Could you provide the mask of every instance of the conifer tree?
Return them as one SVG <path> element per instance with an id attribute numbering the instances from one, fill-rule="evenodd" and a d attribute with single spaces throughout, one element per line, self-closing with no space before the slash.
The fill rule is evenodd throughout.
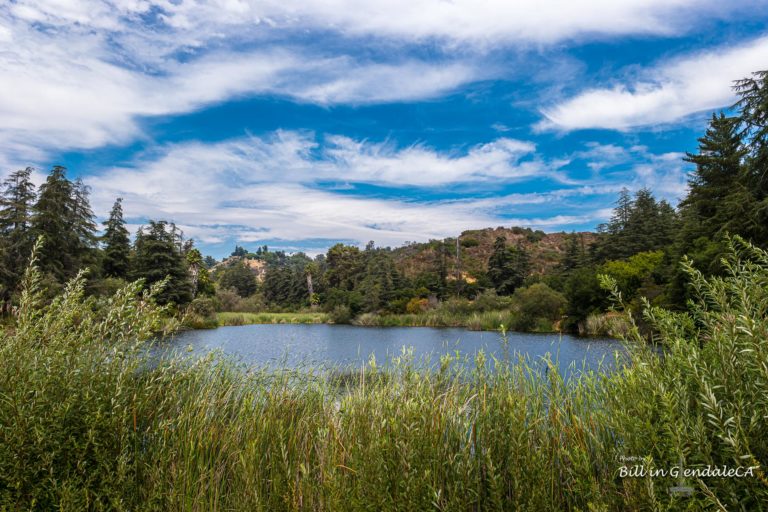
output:
<path id="1" fill-rule="evenodd" d="M 150 221 L 148 226 L 140 228 L 137 233 L 135 244 L 135 255 L 132 265 L 131 276 L 136 279 L 143 278 L 148 286 L 168 277 L 168 283 L 158 298 L 159 303 L 169 303 L 184 304 L 189 302 L 192 298 L 192 291 L 185 260 L 178 244 L 178 235 L 169 225 L 166 221 Z"/>
<path id="2" fill-rule="evenodd" d="M 108 219 L 103 223 L 106 229 L 102 238 L 104 245 L 104 253 L 102 267 L 105 276 L 120 278 L 126 278 L 129 272 L 130 250 L 130 237 L 123 217 L 122 198 L 117 198 L 110 212 Z"/>
<path id="3" fill-rule="evenodd" d="M 686 212 L 686 224 L 684 231 L 687 246 L 696 238 L 703 236 L 712 239 L 718 238 L 722 233 L 729 232 L 733 234 L 747 235 L 745 221 L 746 211 L 739 211 L 753 201 L 748 199 L 744 202 L 744 192 L 751 196 L 749 190 L 744 190 L 743 175 L 744 171 L 743 162 L 748 150 L 743 144 L 740 128 L 740 119 L 735 117 L 726 117 L 723 113 L 713 116 L 704 136 L 699 139 L 699 150 L 697 154 L 687 153 L 684 160 L 696 165 L 695 169 L 689 181 L 689 193 L 680 206 L 681 210 Z M 741 206 L 733 203 L 734 194 L 740 198 Z"/>
<path id="4" fill-rule="evenodd" d="M 70 278 L 85 265 L 93 262 L 93 246 L 95 238 L 95 224 L 88 198 L 88 188 L 79 180 L 73 184 L 66 176 L 66 169 L 61 166 L 55 166 L 40 189 L 32 220 L 32 230 L 35 237 L 40 236 L 44 237 L 44 244 L 40 254 L 40 267 L 60 281 Z"/>
<path id="5" fill-rule="evenodd" d="M 528 252 L 519 244 L 514 248 L 508 248 L 506 245 L 506 237 L 500 236 L 495 239 L 492 253 L 488 262 L 488 277 L 499 295 L 510 295 L 522 284 L 529 271 L 530 264 Z"/>
<path id="6" fill-rule="evenodd" d="M 0 267 L 2 271 L 0 278 L 2 285 L 2 299 L 7 300 L 16 288 L 29 257 L 34 241 L 34 237 L 31 230 L 31 223 L 33 203 L 35 199 L 35 188 L 31 180 L 32 168 L 28 167 L 14 172 L 2 183 L 4 187 L 0 196 Z"/>

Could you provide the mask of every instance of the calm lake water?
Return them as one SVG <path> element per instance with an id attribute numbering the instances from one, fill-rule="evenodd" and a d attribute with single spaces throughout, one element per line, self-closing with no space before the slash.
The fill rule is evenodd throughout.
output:
<path id="1" fill-rule="evenodd" d="M 439 355 L 458 352 L 463 356 L 473 357 L 481 350 L 500 359 L 504 356 L 503 340 L 498 332 L 485 332 L 451 328 L 406 327 L 402 328 L 381 328 L 318 324 L 266 324 L 240 326 L 182 332 L 166 343 L 166 348 L 195 356 L 216 350 L 241 362 L 249 365 L 293 368 L 306 365 L 357 366 L 367 363 L 371 355 L 375 355 L 378 364 L 382 365 L 401 354 L 404 348 L 412 348 L 414 360 L 422 362 L 426 357 L 433 363 L 439 362 Z M 584 367 L 595 370 L 601 367 L 611 367 L 614 361 L 614 351 L 623 352 L 620 341 L 603 338 L 580 338 L 568 335 L 545 334 L 507 333 L 509 354 L 525 354 L 535 363 L 548 353 L 559 362 L 560 368 L 570 375 L 569 365 L 574 364 L 577 369 Z"/>

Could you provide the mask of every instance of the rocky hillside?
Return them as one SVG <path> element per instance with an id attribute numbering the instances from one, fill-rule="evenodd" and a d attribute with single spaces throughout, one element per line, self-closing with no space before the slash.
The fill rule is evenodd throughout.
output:
<path id="1" fill-rule="evenodd" d="M 569 233 L 562 232 L 549 234 L 524 228 L 512 227 L 496 227 L 462 232 L 459 238 L 459 256 L 461 275 L 471 283 L 487 270 L 487 263 L 493 249 L 493 245 L 497 237 L 502 236 L 506 237 L 508 246 L 515 246 L 519 243 L 530 254 L 531 273 L 545 273 L 559 264 L 566 249 Z M 407 277 L 412 278 L 422 273 L 435 271 L 441 241 L 435 240 L 425 243 L 413 243 L 394 250 L 395 259 L 398 267 Z M 447 255 L 447 267 L 449 279 L 456 278 L 456 238 L 445 239 Z M 596 238 L 596 234 L 592 232 L 580 232 L 581 240 L 586 250 Z"/>

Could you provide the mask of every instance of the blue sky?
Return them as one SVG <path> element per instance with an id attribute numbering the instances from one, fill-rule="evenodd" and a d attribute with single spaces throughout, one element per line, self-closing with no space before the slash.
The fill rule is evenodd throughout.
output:
<path id="1" fill-rule="evenodd" d="M 101 219 L 120 195 L 132 230 L 148 219 L 172 219 L 207 253 L 221 258 L 237 244 L 319 253 L 335 242 L 388 245 L 452 236 L 465 229 L 518 224 L 548 231 L 591 229 L 607 219 L 619 189 L 650 187 L 657 196 L 675 203 L 684 195 L 689 165 L 680 160 L 685 151 L 693 151 L 710 115 L 733 104 L 732 81 L 768 66 L 768 1 L 622 0 L 390 0 L 382 3 L 345 0 L 11 0 L 0 4 L 0 168 L 4 173 L 33 164 L 39 182 L 51 165 L 62 164 L 92 187 L 92 206 Z"/>

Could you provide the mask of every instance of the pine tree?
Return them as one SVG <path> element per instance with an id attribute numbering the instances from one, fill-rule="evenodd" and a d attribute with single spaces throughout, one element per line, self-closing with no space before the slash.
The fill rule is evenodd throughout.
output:
<path id="1" fill-rule="evenodd" d="M 102 239 L 104 243 L 104 254 L 102 266 L 104 275 L 112 277 L 122 278 L 126 278 L 129 272 L 130 250 L 130 237 L 123 217 L 122 198 L 117 198 L 110 212 L 109 217 L 104 223 L 106 229 Z"/>
<path id="2" fill-rule="evenodd" d="M 488 262 L 488 277 L 499 295 L 510 295 L 521 285 L 528 274 L 530 265 L 528 252 L 519 244 L 514 248 L 508 248 L 506 245 L 506 237 L 500 236 L 495 239 L 492 253 Z"/>
<path id="3" fill-rule="evenodd" d="M 579 267 L 584 263 L 586 258 L 584 244 L 583 235 L 572 232 L 567 238 L 565 251 L 561 265 L 561 269 L 566 272 Z"/>
<path id="4" fill-rule="evenodd" d="M 148 226 L 140 228 L 137 233 L 135 244 L 135 255 L 132 265 L 131 276 L 136 279 L 144 279 L 146 284 L 150 285 L 168 277 L 168 283 L 158 298 L 159 302 L 182 304 L 188 303 L 192 298 L 192 291 L 184 257 L 178 245 L 178 237 L 171 226 L 165 221 L 150 221 Z"/>
<path id="5" fill-rule="evenodd" d="M 743 125 L 743 135 L 748 137 L 751 161 L 749 172 L 751 180 L 760 201 L 768 195 L 768 70 L 754 72 L 751 77 L 737 81 L 734 88 L 740 98 L 736 105 L 740 111 L 740 119 Z"/>
<path id="6" fill-rule="evenodd" d="M 56 278 L 61 281 L 73 276 L 78 269 L 79 233 L 71 224 L 76 209 L 74 184 L 65 177 L 66 168 L 59 166 L 55 166 L 40 189 L 37 202 L 35 205 L 32 226 L 35 237 L 42 236 L 44 241 L 39 257 L 39 262 L 41 269 L 52 274 Z"/>
<path id="7" fill-rule="evenodd" d="M 748 238 L 758 245 L 768 246 L 768 71 L 757 71 L 748 78 L 736 82 L 735 89 L 740 98 L 736 105 L 740 110 L 740 119 L 742 123 L 742 135 L 748 150 L 743 176 L 740 185 L 729 198 L 728 205 L 746 220 L 743 227 Z"/>
<path id="8" fill-rule="evenodd" d="M 33 203 L 35 199 L 35 188 L 31 180 L 32 168 L 28 167 L 26 169 L 15 171 L 3 182 L 4 188 L 0 197 L 0 262 L 1 268 L 0 281 L 2 285 L 2 299 L 7 300 L 18 285 L 23 270 L 26 266 L 34 241 L 34 236 L 31 229 L 31 222 Z"/>
<path id="9" fill-rule="evenodd" d="M 696 165 L 695 170 L 689 181 L 689 193 L 680 205 L 681 210 L 691 213 L 686 216 L 688 223 L 685 229 L 688 244 L 697 237 L 717 238 L 726 231 L 735 234 L 745 235 L 745 213 L 738 204 L 733 204 L 732 197 L 735 194 L 740 197 L 740 203 L 744 202 L 744 171 L 743 162 L 748 150 L 744 145 L 739 127 L 740 118 L 728 117 L 722 114 L 713 116 L 704 136 L 699 139 L 699 150 L 697 154 L 687 153 L 684 160 Z M 745 207 L 753 201 L 747 199 Z"/>
<path id="10" fill-rule="evenodd" d="M 656 235 L 659 223 L 659 206 L 651 191 L 647 187 L 636 192 L 623 233 L 622 247 L 618 248 L 618 255 L 622 258 L 627 258 L 637 253 L 656 249 Z"/>

